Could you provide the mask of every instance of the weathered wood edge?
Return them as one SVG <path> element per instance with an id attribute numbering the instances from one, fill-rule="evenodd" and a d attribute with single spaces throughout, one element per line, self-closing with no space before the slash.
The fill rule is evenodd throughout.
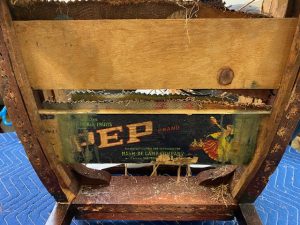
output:
<path id="1" fill-rule="evenodd" d="M 57 201 L 66 201 L 67 199 L 61 188 L 58 184 L 58 181 L 45 156 L 41 149 L 40 144 L 35 135 L 21 94 L 16 81 L 14 72 L 12 68 L 10 55 L 4 40 L 3 34 L 3 30 L 5 27 L 3 22 L 4 14 L 1 14 L 0 23 L 0 75 L 1 73 L 0 82 L 1 80 L 0 94 L 3 98 L 4 103 L 6 106 L 10 115 L 12 121 L 19 137 L 26 151 L 28 157 L 32 165 L 40 179 L 49 192 L 54 196 Z M 2 0 L 0 2 L 1 12 L 4 1 Z"/>
<path id="2" fill-rule="evenodd" d="M 251 114 L 255 115 L 259 114 L 260 115 L 268 115 L 272 112 L 271 111 L 265 110 L 255 110 L 227 109 L 173 109 L 157 109 L 154 108 L 150 109 L 95 109 L 73 109 L 75 110 L 69 109 L 63 110 L 57 109 L 59 110 L 49 109 L 40 109 L 38 110 L 39 114 L 52 115 L 75 114 L 181 114 L 185 115 L 198 114 L 240 114 L 251 115 Z"/>
<path id="3" fill-rule="evenodd" d="M 16 127 L 21 127 L 16 130 L 21 139 L 25 144 L 25 148 L 31 162 L 48 190 L 55 187 L 55 190 L 48 191 L 51 193 L 60 201 L 73 200 L 78 189 L 78 185 L 76 179 L 72 176 L 72 172 L 58 161 L 55 154 L 51 154 L 52 149 L 50 149 L 47 141 L 43 136 L 43 129 L 40 122 L 40 118 L 37 109 L 34 96 L 28 81 L 26 71 L 23 64 L 21 55 L 19 51 L 10 14 L 6 0 L 0 0 L 0 19 L 1 29 L 3 37 L 2 42 L 7 53 L 6 66 L 9 66 L 9 75 L 10 85 L 5 85 L 3 91 L 6 95 L 5 102 L 8 106 L 8 110 Z M 15 108 L 11 107 L 11 103 L 7 101 L 7 97 L 12 98 L 14 106 L 16 107 L 16 94 L 18 98 L 18 102 L 23 103 L 18 112 Z M 14 91 L 5 90 L 10 86 L 14 87 Z M 40 158 L 35 157 L 31 158 L 31 154 L 40 155 Z M 18 121 L 18 117 L 20 117 L 25 114 L 24 119 Z M 32 148 L 32 144 L 37 146 L 33 152 Z M 48 179 L 53 179 L 50 183 L 45 181 Z M 44 171 L 48 171 L 48 175 L 44 174 Z M 40 165 L 42 160 L 44 166 Z M 24 128 L 30 129 L 27 132 Z M 27 136 L 23 137 L 25 133 Z"/>
<path id="4" fill-rule="evenodd" d="M 186 13 L 193 18 L 257 18 L 266 17 L 265 15 L 240 12 L 229 10 L 222 5 L 222 3 L 217 3 L 217 1 L 204 3 L 200 1 L 150 0 L 131 0 L 121 1 L 107 0 L 95 1 L 91 0 L 85 1 L 71 1 L 67 2 L 51 1 L 21 1 L 19 0 L 9 4 L 12 14 L 14 20 L 38 20 L 61 19 L 136 19 L 140 18 L 145 19 L 174 18 L 186 18 Z"/>
<path id="5" fill-rule="evenodd" d="M 74 215 L 73 216 L 73 211 L 71 205 L 67 203 L 56 203 L 46 223 L 46 225 L 69 225 L 71 222 Z"/>
<path id="6" fill-rule="evenodd" d="M 110 183 L 111 178 L 111 174 L 108 172 L 104 170 L 98 170 L 89 168 L 86 166 L 80 163 L 76 163 L 72 164 L 69 164 L 72 170 L 78 174 L 80 179 L 84 181 L 84 184 L 94 184 L 108 186 Z"/>
<path id="7" fill-rule="evenodd" d="M 208 213 L 204 212 L 191 214 L 183 213 L 145 213 L 141 212 L 137 213 L 109 213 L 88 212 L 90 213 L 86 213 L 79 215 L 75 215 L 76 220 L 77 219 L 81 219 L 94 220 L 96 219 L 101 220 L 127 220 L 160 221 L 194 221 L 217 220 L 231 220 L 234 218 L 233 213 L 223 214 L 213 213 L 215 212 Z M 162 206 L 157 206 L 160 207 Z"/>
<path id="8" fill-rule="evenodd" d="M 256 174 L 255 179 L 252 180 L 243 194 L 241 201 L 244 202 L 251 202 L 257 198 L 267 184 L 269 178 L 275 170 L 282 157 L 295 129 L 296 129 L 300 116 L 300 77 L 298 74 L 298 78 L 294 87 L 293 92 L 290 98 L 284 111 L 284 116 L 282 117 L 275 135 L 270 147 L 269 153 L 263 162 Z"/>
<path id="9" fill-rule="evenodd" d="M 210 186 L 222 184 L 226 184 L 232 177 L 234 173 L 238 166 L 234 165 L 224 165 L 226 166 L 218 167 L 213 169 L 209 169 L 199 173 L 197 176 L 197 179 L 199 183 L 199 185 Z"/>
<path id="10" fill-rule="evenodd" d="M 298 20 L 298 24 L 295 33 L 294 38 L 285 72 L 282 78 L 281 85 L 278 91 L 273 107 L 271 115 L 260 133 L 259 138 L 262 141 L 258 141 L 255 155 L 251 163 L 247 167 L 234 186 L 232 192 L 233 197 L 239 201 L 248 202 L 254 202 L 255 200 L 267 184 L 269 177 L 275 170 L 282 156 L 292 134 L 299 119 L 299 98 L 300 92 L 299 87 L 300 83 L 299 76 L 300 56 L 299 52 L 300 40 L 300 20 Z"/>
<path id="11" fill-rule="evenodd" d="M 262 223 L 253 204 L 240 204 L 236 213 L 235 214 L 237 220 L 239 225 L 262 225 Z"/>
<path id="12" fill-rule="evenodd" d="M 281 18 L 285 17 L 290 14 L 292 3 L 293 5 L 293 1 L 285 0 L 282 1 L 278 0 L 264 0 L 262 6 L 262 12 L 263 14 L 277 18 Z"/>

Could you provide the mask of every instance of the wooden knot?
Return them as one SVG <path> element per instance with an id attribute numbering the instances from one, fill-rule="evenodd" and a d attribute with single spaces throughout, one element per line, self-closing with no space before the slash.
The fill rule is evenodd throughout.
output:
<path id="1" fill-rule="evenodd" d="M 234 77 L 234 73 L 232 69 L 229 67 L 224 67 L 220 69 L 218 73 L 218 81 L 220 85 L 227 85 L 231 84 Z"/>

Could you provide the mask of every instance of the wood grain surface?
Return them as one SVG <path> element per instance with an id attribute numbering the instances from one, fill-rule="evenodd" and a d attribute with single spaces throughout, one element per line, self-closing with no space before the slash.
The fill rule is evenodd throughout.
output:
<path id="1" fill-rule="evenodd" d="M 83 186 L 77 197 L 73 202 L 73 206 L 76 210 L 76 217 L 83 218 L 98 218 L 114 220 L 118 219 L 129 220 L 194 220 L 217 219 L 228 219 L 232 218 L 233 213 L 237 208 L 236 202 L 232 199 L 230 194 L 226 190 L 226 186 L 222 186 L 224 189 L 222 195 L 219 194 L 220 188 L 210 188 L 198 185 L 196 177 L 182 178 L 179 183 L 176 183 L 176 177 L 164 176 L 151 177 L 139 176 L 116 176 L 112 178 L 110 186 L 106 187 L 96 186 Z"/>
<path id="2" fill-rule="evenodd" d="M 186 88 L 259 89 L 278 89 L 296 26 L 296 19 L 229 19 L 161 20 L 149 20 L 90 20 L 80 21 L 76 20 L 60 21 L 15 21 L 14 25 L 30 83 L 34 89 L 127 89 Z M 224 67 L 230 67 L 235 74 L 232 83 L 228 85 L 219 85 L 218 80 L 218 71 Z"/>

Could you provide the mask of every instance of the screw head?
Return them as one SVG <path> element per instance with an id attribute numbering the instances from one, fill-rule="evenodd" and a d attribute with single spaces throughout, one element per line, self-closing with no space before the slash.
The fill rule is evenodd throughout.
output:
<path id="1" fill-rule="evenodd" d="M 218 73 L 218 81 L 220 85 L 228 85 L 232 83 L 234 77 L 234 73 L 232 69 L 229 67 L 224 67 L 220 69 Z"/>

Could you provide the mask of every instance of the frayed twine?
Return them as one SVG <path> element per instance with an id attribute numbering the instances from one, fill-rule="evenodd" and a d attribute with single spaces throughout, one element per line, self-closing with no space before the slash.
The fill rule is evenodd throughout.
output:
<path id="1" fill-rule="evenodd" d="M 195 16 L 197 12 L 198 12 L 200 8 L 199 5 L 199 1 L 197 0 L 198 1 L 193 1 L 193 4 L 191 8 L 187 8 L 187 7 L 183 5 L 178 2 L 176 2 L 177 5 L 185 9 L 185 26 L 186 34 L 188 41 L 189 45 L 191 41 L 190 38 L 188 26 L 188 21 Z"/>

